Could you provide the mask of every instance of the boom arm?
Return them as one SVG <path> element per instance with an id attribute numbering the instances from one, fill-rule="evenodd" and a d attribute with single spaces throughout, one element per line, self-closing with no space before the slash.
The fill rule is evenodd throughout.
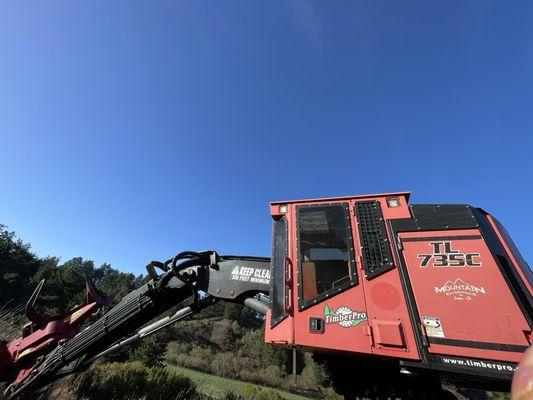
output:
<path id="1" fill-rule="evenodd" d="M 42 386 L 62 376 L 82 370 L 98 358 L 116 351 L 204 308 L 219 300 L 241 303 L 261 313 L 266 313 L 265 295 L 269 295 L 270 259 L 253 257 L 220 256 L 214 251 L 200 252 L 183 252 L 164 262 L 151 262 L 147 267 L 151 280 L 145 285 L 125 296 L 119 303 L 90 326 L 68 340 L 59 340 L 57 346 L 47 354 L 36 358 L 33 365 L 23 377 L 14 381 L 6 391 L 6 395 L 13 398 L 28 390 Z M 191 296 L 193 299 L 190 305 L 180 310 L 170 317 L 166 317 L 144 328 L 139 328 L 154 318 Z M 123 338 L 135 329 L 139 329 L 136 334 L 126 339 Z M 156 268 L 163 271 L 162 275 L 156 274 Z"/>

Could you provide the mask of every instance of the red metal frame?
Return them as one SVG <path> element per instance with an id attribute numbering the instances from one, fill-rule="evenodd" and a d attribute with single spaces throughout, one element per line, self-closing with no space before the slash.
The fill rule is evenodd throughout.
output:
<path id="1" fill-rule="evenodd" d="M 45 281 L 40 283 L 26 306 L 26 312 L 30 322 L 23 327 L 20 337 L 8 343 L 0 343 L 0 375 L 12 371 L 20 371 L 12 384 L 14 389 L 24 380 L 40 362 L 41 356 L 51 349 L 55 347 L 60 340 L 67 340 L 72 338 L 79 332 L 84 321 L 97 312 L 102 306 L 111 304 L 112 297 L 104 297 L 99 294 L 90 280 L 86 277 L 86 302 L 60 315 L 52 316 L 40 315 L 36 313 L 34 308 L 36 300 Z"/>

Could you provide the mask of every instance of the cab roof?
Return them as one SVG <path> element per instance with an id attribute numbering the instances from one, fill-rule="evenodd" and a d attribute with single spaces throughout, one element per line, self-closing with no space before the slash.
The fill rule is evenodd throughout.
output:
<path id="1" fill-rule="evenodd" d="M 314 202 L 331 201 L 338 201 L 358 199 L 371 198 L 382 197 L 401 196 L 405 196 L 408 203 L 411 192 L 407 191 L 405 192 L 393 192 L 377 194 L 356 195 L 352 195 L 335 197 L 319 198 L 307 199 L 296 200 L 278 201 L 271 202 L 270 205 L 273 206 L 283 204 L 290 204 L 299 203 L 297 204 Z"/>

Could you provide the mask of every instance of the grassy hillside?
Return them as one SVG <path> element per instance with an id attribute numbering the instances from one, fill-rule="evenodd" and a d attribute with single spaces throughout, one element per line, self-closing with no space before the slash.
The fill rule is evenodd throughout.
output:
<path id="1" fill-rule="evenodd" d="M 198 391 L 203 394 L 213 397 L 216 399 L 223 398 L 226 393 L 230 392 L 243 397 L 246 395 L 246 391 L 248 387 L 255 387 L 260 388 L 261 386 L 230 379 L 208 374 L 190 369 L 176 366 L 169 366 L 167 367 L 175 371 L 179 374 L 191 378 L 198 386 Z M 279 390 L 268 388 L 269 390 L 273 390 L 286 400 L 305 400 L 310 398 Z"/>

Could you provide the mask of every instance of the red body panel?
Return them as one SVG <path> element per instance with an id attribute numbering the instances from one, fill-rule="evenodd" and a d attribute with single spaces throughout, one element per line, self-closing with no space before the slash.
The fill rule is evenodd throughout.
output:
<path id="1" fill-rule="evenodd" d="M 361 245 L 359 235 L 355 235 L 357 268 L 361 275 L 360 281 L 363 286 L 373 340 L 372 353 L 385 356 L 400 357 L 410 359 L 418 359 L 419 355 L 410 321 L 404 294 L 397 267 L 397 261 L 395 268 L 370 280 L 364 278 L 360 252 Z M 398 195 L 399 207 L 388 208 L 385 197 L 379 197 L 371 200 L 378 200 L 381 205 L 384 219 L 389 220 L 401 218 L 406 218 L 410 216 L 407 204 L 407 197 Z M 357 221 L 352 212 L 352 225 L 357 226 Z"/>
<path id="2" fill-rule="evenodd" d="M 293 317 L 287 317 L 276 326 L 275 329 L 265 329 L 265 342 L 272 343 L 272 344 L 289 345 L 294 343 L 294 338 Z M 270 328 L 271 322 L 271 314 L 270 309 L 267 313 L 265 326 Z"/>
<path id="3" fill-rule="evenodd" d="M 302 346 L 315 348 L 323 350 L 346 351 L 361 353 L 371 353 L 371 337 L 369 337 L 367 332 L 368 322 L 364 296 L 362 287 L 354 287 L 323 302 L 302 311 L 296 311 L 294 321 L 295 339 L 295 343 Z M 317 317 L 324 318 L 325 314 L 324 309 L 326 305 L 334 312 L 341 310 L 360 313 L 362 322 L 355 326 L 343 326 L 339 323 L 330 323 L 326 322 L 324 333 L 320 334 L 314 334 L 309 332 L 309 317 Z"/>
<path id="4" fill-rule="evenodd" d="M 530 328 L 494 260 L 482 236 L 478 230 L 404 233 L 400 235 L 403 247 L 403 252 L 421 321 L 427 323 L 426 333 L 428 337 L 448 340 L 469 341 L 492 347 L 485 344 L 529 346 L 526 335 Z M 459 342 L 457 346 L 434 343 L 429 346 L 428 352 L 515 362 L 520 361 L 521 353 L 462 346 Z M 462 260 L 472 258 L 471 266 Z M 434 321 L 441 326 L 435 327 L 431 326 Z"/>

